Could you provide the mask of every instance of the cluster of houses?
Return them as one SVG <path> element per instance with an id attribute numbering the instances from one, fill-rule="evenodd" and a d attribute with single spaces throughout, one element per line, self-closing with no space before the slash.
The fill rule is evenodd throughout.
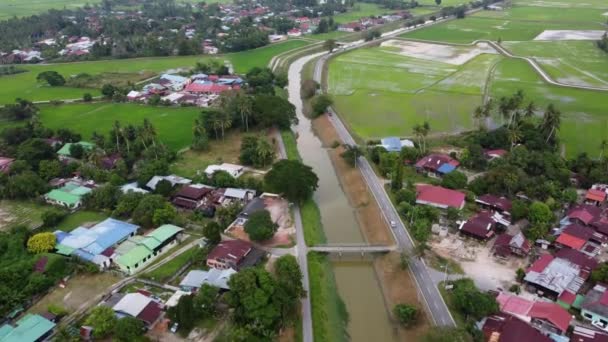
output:
<path id="1" fill-rule="evenodd" d="M 210 75 L 199 73 L 188 77 L 170 74 L 162 74 L 159 79 L 151 83 L 146 84 L 141 90 L 132 90 L 127 95 L 127 100 L 135 102 L 142 102 L 146 103 L 154 96 L 159 96 L 161 101 L 173 105 L 189 105 L 201 107 L 208 107 L 219 98 L 220 94 L 227 91 L 240 89 L 244 82 L 243 79 L 235 75 Z"/>
<path id="2" fill-rule="evenodd" d="M 399 11 L 393 13 L 376 17 L 371 17 L 361 18 L 358 20 L 338 25 L 337 31 L 348 32 L 357 32 L 366 30 L 382 25 L 399 20 L 411 18 L 411 14 L 407 11 Z"/>
<path id="3" fill-rule="evenodd" d="M 496 297 L 501 312 L 481 320 L 480 326 L 487 341 L 608 341 L 608 284 L 595 283 L 590 280 L 591 274 L 599 265 L 602 249 L 608 245 L 608 185 L 598 184 L 592 186 L 586 193 L 582 202 L 571 206 L 551 233 L 555 239 L 528 241 L 523 233 L 528 224 L 524 219 L 516 225 L 520 230 L 516 232 L 508 227 L 514 227 L 511 217 L 512 202 L 507 198 L 490 194 L 475 197 L 475 203 L 480 210 L 465 220 L 456 223 L 460 235 L 490 244 L 491 254 L 500 260 L 538 255 L 526 270 L 522 281 L 527 292 L 524 296 L 499 292 Z M 428 205 L 441 209 L 453 208 L 463 209 L 467 198 L 463 192 L 432 185 L 421 184 L 416 187 L 416 204 Z M 433 177 L 442 177 L 458 168 L 459 162 L 447 155 L 432 154 L 422 158 L 414 165 L 417 171 Z M 501 158 L 505 152 L 499 150 L 486 152 L 487 159 Z M 580 310 L 583 321 L 576 324 L 570 309 Z M 533 254 L 534 246 L 538 246 Z"/>

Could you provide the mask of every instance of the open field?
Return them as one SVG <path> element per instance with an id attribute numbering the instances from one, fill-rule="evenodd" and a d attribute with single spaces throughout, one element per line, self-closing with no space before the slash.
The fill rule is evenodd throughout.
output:
<path id="1" fill-rule="evenodd" d="M 52 9 L 75 9 L 83 6 L 87 4 L 101 3 L 101 0 L 88 0 L 80 2 L 74 2 L 67 0 L 29 0 L 25 1 L 17 0 L 0 0 L 0 20 L 8 19 L 15 16 L 19 17 L 33 15 Z"/>
<path id="2" fill-rule="evenodd" d="M 341 13 L 334 16 L 335 23 L 345 23 L 349 22 L 356 21 L 361 18 L 380 15 L 393 12 L 391 9 L 384 8 L 377 4 L 360 2 L 354 4 L 352 9 L 345 13 Z"/>
<path id="3" fill-rule="evenodd" d="M 62 87 L 52 87 L 40 84 L 36 80 L 36 76 L 41 72 L 50 70 L 57 71 L 67 78 L 80 73 L 87 73 L 91 75 L 97 75 L 108 72 L 128 74 L 129 80 L 133 82 L 139 81 L 149 77 L 151 72 L 156 73 L 183 68 L 192 68 L 196 62 L 214 58 L 232 63 L 237 73 L 245 73 L 255 66 L 262 67 L 266 66 L 273 56 L 309 44 L 308 42 L 301 40 L 289 40 L 282 43 L 274 44 L 262 48 L 231 54 L 211 57 L 207 56 L 184 56 L 126 59 L 68 63 L 45 65 L 26 65 L 22 66 L 29 72 L 0 77 L 0 103 L 10 103 L 19 97 L 34 101 L 61 99 L 79 99 L 86 91 L 94 95 L 99 95 L 99 90 L 95 89 Z"/>
<path id="4" fill-rule="evenodd" d="M 548 7 L 571 8 L 588 8 L 607 9 L 608 5 L 605 0 L 584 0 L 580 1 L 564 0 L 514 0 L 513 3 L 517 5 L 522 5 L 540 7 Z"/>
<path id="5" fill-rule="evenodd" d="M 531 20 L 527 19 L 527 12 L 541 17 L 543 8 L 537 8 L 529 7 L 517 12 L 517 6 L 514 12 L 510 10 L 505 12 L 482 11 L 463 19 L 452 20 L 423 29 L 403 34 L 402 37 L 416 39 L 457 43 L 467 43 L 483 39 L 496 41 L 500 39 L 504 41 L 525 41 L 533 39 L 545 30 L 563 30 L 567 29 L 580 30 L 598 30 L 605 29 L 604 21 L 599 19 L 595 21 L 585 19 L 589 13 L 587 9 L 570 9 L 560 12 L 571 12 L 567 14 L 560 14 L 558 18 L 563 18 L 563 21 L 555 21 Z M 497 15 L 510 16 L 507 18 L 496 18 Z M 596 10 L 591 13 L 599 13 L 601 17 L 601 11 Z"/>
<path id="6" fill-rule="evenodd" d="M 0 231 L 5 231 L 17 225 L 25 225 L 31 228 L 36 228 L 42 224 L 41 214 L 47 209 L 51 208 L 34 202 L 26 201 L 18 201 L 2 200 L 0 203 Z"/>
<path id="7" fill-rule="evenodd" d="M 68 232 L 73 230 L 85 224 L 94 224 L 100 222 L 108 217 L 108 215 L 103 213 L 85 210 L 80 210 L 76 212 L 69 215 L 57 225 L 56 229 Z"/>
<path id="8" fill-rule="evenodd" d="M 44 125 L 52 129 L 69 128 L 81 134 L 84 140 L 90 139 L 93 132 L 104 133 L 109 132 L 114 121 L 118 120 L 124 125 L 128 124 L 141 125 L 144 118 L 148 118 L 156 129 L 159 139 L 170 148 L 176 151 L 190 145 L 192 138 L 191 134 L 193 121 L 200 114 L 200 108 L 192 107 L 156 107 L 125 103 L 103 103 L 73 104 L 56 106 L 48 105 L 41 106 L 40 117 Z"/>
<path id="9" fill-rule="evenodd" d="M 540 7 L 518 6 L 514 6 L 505 11 L 482 11 L 474 15 L 474 17 L 483 18 L 490 18 L 521 21 L 536 21 L 549 22 L 572 23 L 580 23 L 584 24 L 590 22 L 605 23 L 606 17 L 602 15 L 604 11 L 593 8 L 569 8 L 567 11 L 562 8 L 552 7 Z"/>
<path id="10" fill-rule="evenodd" d="M 503 46 L 515 55 L 534 58 L 543 68 L 548 73 L 557 81 L 568 84 L 589 86 L 604 87 L 608 88 L 608 54 L 597 48 L 594 41 L 531 41 L 529 42 L 504 42 Z"/>
<path id="11" fill-rule="evenodd" d="M 412 134 L 412 126 L 426 120 L 430 122 L 433 132 L 450 132 L 466 130 L 472 127 L 471 112 L 481 101 L 487 76 L 494 64 L 503 57 L 498 55 L 483 53 L 472 58 L 460 66 L 434 60 L 442 55 L 441 51 L 434 51 L 435 55 L 426 55 L 426 59 L 403 56 L 390 47 L 381 47 L 354 51 L 340 56 L 330 62 L 328 82 L 328 90 L 334 97 L 335 107 L 356 135 L 364 139 L 375 138 L 391 135 L 406 136 Z M 460 47 L 454 51 L 450 46 L 443 50 L 444 61 L 465 61 L 459 56 L 471 54 L 472 47 Z M 436 50 L 440 49 L 442 45 L 437 45 Z"/>
<path id="12" fill-rule="evenodd" d="M 606 92 L 582 90 L 552 86 L 544 83 L 526 62 L 521 60 L 505 59 L 498 64 L 491 86 L 492 96 L 497 97 L 513 94 L 519 89 L 523 90 L 528 99 L 533 99 L 537 105 L 542 108 L 553 102 L 562 113 L 561 129 L 559 135 L 562 142 L 566 144 L 566 155 L 572 157 L 581 152 L 587 152 L 594 157 L 598 157 L 600 140 L 608 138 L 608 113 L 606 113 Z"/>

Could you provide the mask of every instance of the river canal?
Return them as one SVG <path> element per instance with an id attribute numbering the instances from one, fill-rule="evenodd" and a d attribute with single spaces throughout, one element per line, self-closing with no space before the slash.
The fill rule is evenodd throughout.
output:
<path id="1" fill-rule="evenodd" d="M 296 108 L 296 112 L 299 122 L 295 129 L 298 135 L 297 146 L 304 163 L 312 167 L 319 178 L 319 186 L 313 197 L 320 210 L 323 227 L 329 243 L 362 243 L 364 239 L 355 216 L 355 210 L 350 204 L 341 186 L 328 153 L 312 129 L 311 122 L 302 112 L 302 101 L 300 96 L 301 72 L 305 64 L 323 53 L 301 57 L 291 64 L 288 72 L 289 80 L 289 100 Z M 332 262 L 333 268 L 339 294 L 346 305 L 349 315 L 348 331 L 351 341 L 357 342 L 380 341 L 392 341 L 396 339 L 390 322 L 381 291 L 375 272 L 370 262 Z"/>

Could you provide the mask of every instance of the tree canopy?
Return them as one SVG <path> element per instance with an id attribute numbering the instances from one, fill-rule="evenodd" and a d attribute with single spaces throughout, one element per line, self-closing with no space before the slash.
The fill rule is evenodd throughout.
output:
<path id="1" fill-rule="evenodd" d="M 38 253 L 43 253 L 51 251 L 54 249 L 56 242 L 56 238 L 54 234 L 50 232 L 39 233 L 34 235 L 28 239 L 27 244 L 27 248 L 29 252 L 37 254 Z"/>
<path id="2" fill-rule="evenodd" d="M 278 227 L 277 224 L 272 221 L 270 214 L 267 210 L 261 210 L 250 215 L 244 226 L 245 231 L 253 241 L 262 241 L 267 240 L 273 237 Z"/>
<path id="3" fill-rule="evenodd" d="M 264 180 L 269 191 L 281 194 L 289 200 L 293 202 L 301 202 L 311 197 L 318 186 L 318 177 L 309 166 L 305 165 L 298 161 L 292 160 L 282 160 L 275 163 L 272 168 L 265 176 Z"/>

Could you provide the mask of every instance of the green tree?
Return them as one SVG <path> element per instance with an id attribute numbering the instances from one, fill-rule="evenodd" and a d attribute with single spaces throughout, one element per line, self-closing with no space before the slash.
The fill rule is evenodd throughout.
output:
<path id="1" fill-rule="evenodd" d="M 362 156 L 363 153 L 359 147 L 355 145 L 351 145 L 345 144 L 344 146 L 343 144 L 344 150 L 340 155 L 352 168 L 356 165 L 356 161 L 358 157 Z"/>
<path id="2" fill-rule="evenodd" d="M 397 191 L 403 188 L 403 164 L 401 158 L 397 158 L 393 167 L 393 170 L 391 174 L 391 190 L 393 191 Z"/>
<path id="3" fill-rule="evenodd" d="M 471 279 L 466 278 L 464 279 L 460 279 L 454 282 L 454 288 L 452 292 L 452 301 L 456 309 L 460 311 L 467 319 L 470 318 L 478 320 L 490 314 L 497 312 L 499 308 L 495 298 L 490 294 L 478 290 Z"/>
<path id="4" fill-rule="evenodd" d="M 54 234 L 50 232 L 39 233 L 34 235 L 28 239 L 27 244 L 27 248 L 29 252 L 37 254 L 39 253 L 43 253 L 51 251 L 55 248 L 56 238 Z"/>
<path id="5" fill-rule="evenodd" d="M 173 206 L 168 203 L 167 202 L 163 208 L 159 208 L 154 211 L 152 221 L 155 226 L 159 226 L 165 224 L 171 223 L 176 219 L 177 215 L 177 211 Z"/>
<path id="6" fill-rule="evenodd" d="M 233 222 L 242 209 L 242 205 L 238 203 L 233 203 L 225 207 L 221 207 L 217 210 L 216 214 L 218 219 L 218 222 L 222 228 L 227 228 L 229 224 Z"/>
<path id="7" fill-rule="evenodd" d="M 333 39 L 329 39 L 324 42 L 324 48 L 330 52 L 331 54 L 336 47 L 336 41 Z"/>
<path id="8" fill-rule="evenodd" d="M 441 186 L 451 189 L 464 189 L 467 184 L 467 177 L 464 173 L 455 170 L 443 176 Z"/>
<path id="9" fill-rule="evenodd" d="M 9 177 L 4 189 L 4 197 L 11 199 L 24 199 L 37 197 L 45 193 L 48 189 L 48 184 L 35 173 L 31 171 L 22 172 L 24 173 Z"/>
<path id="10" fill-rule="evenodd" d="M 113 212 L 112 216 L 117 217 L 129 217 L 133 212 L 139 204 L 144 195 L 140 193 L 132 191 L 129 192 L 121 196 L 117 203 L 116 208 Z"/>
<path id="11" fill-rule="evenodd" d="M 298 161 L 292 160 L 282 160 L 275 163 L 270 171 L 264 176 L 264 181 L 269 191 L 282 194 L 289 200 L 293 202 L 301 202 L 311 197 L 318 186 L 318 177 L 309 166 L 305 165 Z"/>
<path id="12" fill-rule="evenodd" d="M 115 94 L 117 90 L 113 85 L 109 84 L 104 84 L 101 89 L 101 93 L 107 98 L 112 98 L 114 94 Z"/>
<path id="13" fill-rule="evenodd" d="M 84 93 L 83 96 L 83 101 L 86 102 L 91 102 L 93 99 L 92 95 L 89 93 Z"/>
<path id="14" fill-rule="evenodd" d="M 84 157 L 85 151 L 84 147 L 80 144 L 75 143 L 71 145 L 70 144 L 69 152 L 71 157 L 75 158 L 76 159 L 80 159 Z"/>
<path id="15" fill-rule="evenodd" d="M 45 71 L 43 72 L 38 74 L 36 79 L 40 82 L 45 82 L 49 85 L 53 87 L 58 86 L 62 86 L 66 83 L 65 79 L 62 75 L 55 71 Z"/>
<path id="16" fill-rule="evenodd" d="M 294 322 L 297 316 L 300 299 L 305 295 L 302 283 L 302 275 L 301 270 L 296 259 L 293 255 L 284 255 L 277 259 L 275 266 L 275 276 L 277 280 L 277 296 L 280 300 L 280 308 L 283 324 Z"/>
<path id="17" fill-rule="evenodd" d="M 177 322 L 179 325 L 179 330 L 189 332 L 194 326 L 197 315 L 196 314 L 196 309 L 194 305 L 194 295 L 186 295 L 181 297 L 177 305 L 168 309 L 167 313 L 172 322 Z"/>
<path id="18" fill-rule="evenodd" d="M 442 1 L 443 0 L 435 0 L 436 5 L 439 6 L 441 5 Z"/>
<path id="19" fill-rule="evenodd" d="M 93 329 L 93 336 L 100 339 L 108 336 L 114 329 L 116 325 L 117 321 L 114 311 L 110 307 L 106 306 L 95 306 L 91 311 L 91 312 L 84 322 L 84 325 L 91 326 Z"/>
<path id="20" fill-rule="evenodd" d="M 203 284 L 198 291 L 194 300 L 194 304 L 196 312 L 198 317 L 203 319 L 208 318 L 215 314 L 216 310 L 216 301 L 219 294 L 219 288 L 212 286 L 208 284 Z"/>
<path id="21" fill-rule="evenodd" d="M 535 224 L 546 225 L 552 223 L 554 220 L 554 215 L 550 208 L 544 202 L 535 201 L 530 205 L 528 214 L 528 218 L 531 224 Z"/>
<path id="22" fill-rule="evenodd" d="M 591 277 L 592 281 L 595 282 L 606 283 L 608 280 L 608 263 L 602 263 L 601 265 L 592 272 Z"/>
<path id="23" fill-rule="evenodd" d="M 400 324 L 404 326 L 410 326 L 417 321 L 419 315 L 418 310 L 415 306 L 407 304 L 397 304 L 393 309 L 393 313 L 397 318 Z"/>
<path id="24" fill-rule="evenodd" d="M 152 194 L 154 195 L 145 195 L 139 202 L 137 206 L 134 210 L 132 214 L 134 222 L 139 225 L 143 227 L 149 228 L 153 226 L 154 222 L 154 215 L 157 209 L 165 209 L 172 206 L 160 195 Z"/>
<path id="25" fill-rule="evenodd" d="M 329 107 L 333 104 L 333 100 L 332 99 L 329 95 L 325 94 L 321 94 L 314 97 L 312 101 L 312 113 L 313 117 L 317 117 L 327 112 L 328 108 Z"/>
<path id="26" fill-rule="evenodd" d="M 165 179 L 161 179 L 156 185 L 155 190 L 154 188 L 154 193 L 158 194 L 164 197 L 168 197 L 171 193 L 173 190 L 173 184 L 169 181 Z"/>
<path id="27" fill-rule="evenodd" d="M 218 222 L 212 221 L 210 221 L 204 226 L 203 231 L 203 235 L 211 245 L 215 245 L 219 243 L 221 240 L 221 233 L 222 229 Z"/>
<path id="28" fill-rule="evenodd" d="M 117 320 L 114 329 L 114 338 L 118 341 L 122 342 L 126 342 L 137 341 L 143 334 L 145 330 L 144 325 L 142 321 L 136 318 L 128 316 Z"/>
<path id="29" fill-rule="evenodd" d="M 57 160 L 41 160 L 39 163 L 38 173 L 41 178 L 47 181 L 60 176 L 62 173 L 62 164 Z"/>
<path id="30" fill-rule="evenodd" d="M 522 283 L 524 279 L 526 274 L 524 270 L 522 268 L 518 268 L 516 271 L 516 280 L 521 283 Z"/>
<path id="31" fill-rule="evenodd" d="M 47 210 L 42 213 L 41 217 L 43 222 L 43 226 L 49 228 L 54 227 L 58 224 L 67 216 L 67 212 L 64 211 L 56 208 L 52 208 Z"/>
<path id="32" fill-rule="evenodd" d="M 245 224 L 244 229 L 251 239 L 255 241 L 262 241 L 267 240 L 273 237 L 278 227 L 278 225 L 272 221 L 270 214 L 267 210 L 263 210 L 251 214 Z"/>

